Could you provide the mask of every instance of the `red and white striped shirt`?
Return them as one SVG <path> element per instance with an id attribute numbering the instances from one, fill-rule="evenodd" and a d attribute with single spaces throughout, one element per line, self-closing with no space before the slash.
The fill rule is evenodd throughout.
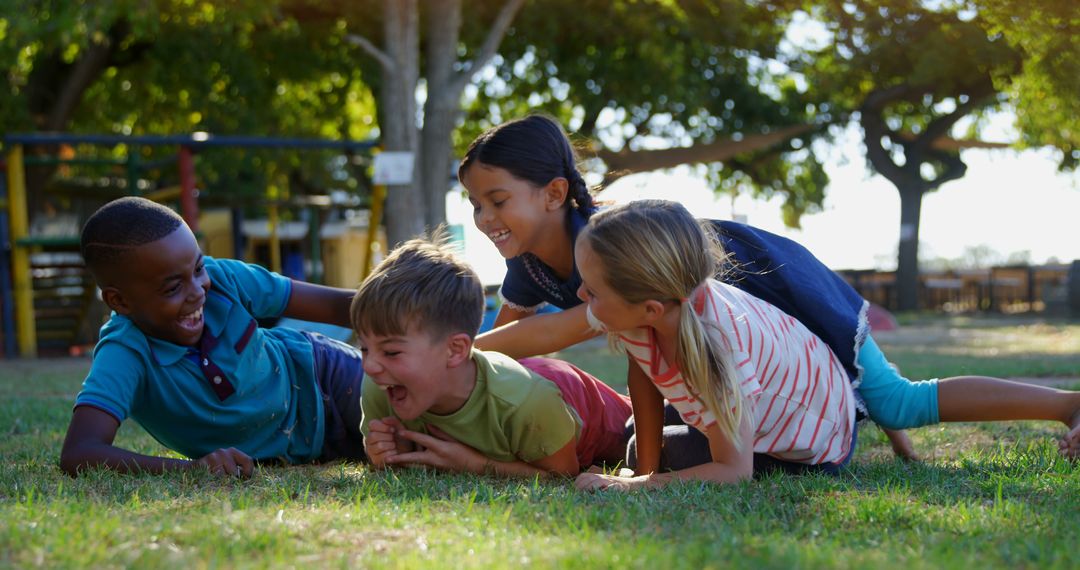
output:
<path id="1" fill-rule="evenodd" d="M 841 461 L 849 452 L 855 415 L 854 398 L 847 374 L 832 350 L 797 320 L 768 303 L 727 284 L 710 279 L 692 295 L 693 308 L 703 320 L 709 338 L 717 349 L 731 351 L 738 382 L 751 405 L 746 409 L 755 427 L 753 450 L 788 461 L 815 464 Z M 704 432 L 705 428 L 716 423 L 715 417 L 692 394 L 678 369 L 667 364 L 662 356 L 652 328 L 642 328 L 619 334 L 620 343 L 638 363 L 661 393 L 679 412 L 685 422 Z"/>

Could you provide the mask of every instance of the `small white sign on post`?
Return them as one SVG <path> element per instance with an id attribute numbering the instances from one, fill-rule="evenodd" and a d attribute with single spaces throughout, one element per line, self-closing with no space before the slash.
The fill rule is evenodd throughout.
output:
<path id="1" fill-rule="evenodd" d="M 373 180 L 374 184 L 391 185 L 401 185 L 410 184 L 412 179 L 414 160 L 414 153 L 405 151 L 386 151 L 375 155 Z"/>

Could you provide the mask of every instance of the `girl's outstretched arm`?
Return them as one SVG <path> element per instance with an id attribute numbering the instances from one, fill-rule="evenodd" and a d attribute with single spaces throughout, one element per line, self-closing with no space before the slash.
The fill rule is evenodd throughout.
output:
<path id="1" fill-rule="evenodd" d="M 583 304 L 560 312 L 535 315 L 514 321 L 482 334 L 476 338 L 475 345 L 478 349 L 503 353 L 517 359 L 555 352 L 601 334 L 590 327 L 586 317 L 586 305 Z"/>
<path id="2" fill-rule="evenodd" d="M 672 472 L 654 473 L 632 477 L 623 477 L 591 473 L 584 473 L 578 476 L 575 483 L 578 489 L 593 491 L 609 489 L 626 490 L 661 487 L 678 480 L 710 481 L 720 483 L 734 483 L 751 478 L 753 473 L 753 431 L 750 417 L 744 416 L 740 429 L 740 439 L 743 443 L 741 449 L 736 449 L 732 441 L 723 435 L 715 425 L 707 429 L 706 434 L 709 440 L 712 457 L 711 462 Z"/>
<path id="3" fill-rule="evenodd" d="M 721 483 L 734 483 L 751 478 L 753 474 L 753 439 L 754 435 L 749 415 L 744 415 L 740 428 L 741 449 L 736 449 L 732 441 L 723 435 L 717 426 L 710 426 L 706 431 L 713 461 L 678 471 L 662 473 L 653 473 L 647 477 L 644 486 L 649 488 L 660 487 L 676 480 L 700 480 Z"/>
<path id="4" fill-rule="evenodd" d="M 500 308 L 493 323 L 492 329 L 498 328 L 515 321 L 533 316 L 533 312 L 524 311 L 513 308 L 507 304 L 503 304 Z"/>
<path id="5" fill-rule="evenodd" d="M 628 386 L 633 412 L 636 441 L 637 462 L 635 475 L 646 475 L 659 470 L 664 420 L 664 399 L 651 380 L 628 353 Z"/>

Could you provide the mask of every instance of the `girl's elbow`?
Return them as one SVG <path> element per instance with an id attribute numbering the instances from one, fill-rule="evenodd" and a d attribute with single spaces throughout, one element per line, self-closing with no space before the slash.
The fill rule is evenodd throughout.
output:
<path id="1" fill-rule="evenodd" d="M 753 477 L 753 465 L 751 464 L 747 466 L 741 467 L 737 470 L 735 474 L 736 478 L 736 482 L 741 482 L 751 480 Z"/>
<path id="2" fill-rule="evenodd" d="M 753 462 L 753 456 L 751 452 L 748 457 L 741 457 L 739 461 L 736 463 L 734 473 L 736 482 L 746 481 L 752 479 L 754 471 Z"/>
<path id="3" fill-rule="evenodd" d="M 573 478 L 580 474 L 583 470 L 576 462 L 572 465 L 564 465 L 545 468 L 541 467 L 541 469 L 547 473 L 547 475 L 554 477 Z"/>

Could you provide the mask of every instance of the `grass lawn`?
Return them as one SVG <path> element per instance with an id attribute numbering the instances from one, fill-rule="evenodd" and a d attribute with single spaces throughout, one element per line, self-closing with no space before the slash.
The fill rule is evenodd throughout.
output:
<path id="1" fill-rule="evenodd" d="M 864 423 L 854 464 L 841 476 L 776 477 L 728 487 L 689 483 L 646 494 L 577 494 L 569 481 L 519 482 L 409 470 L 374 472 L 353 464 L 262 469 L 249 481 L 221 480 L 200 472 L 146 477 L 94 472 L 73 480 L 55 467 L 74 396 L 89 364 L 85 359 L 0 362 L 0 567 L 99 567 L 504 567 L 508 566 L 665 568 L 736 567 L 981 567 L 1080 568 L 1080 465 L 1057 458 L 1054 440 L 1063 427 L 1047 422 L 937 426 L 910 431 L 919 451 L 930 458 L 925 463 L 905 464 L 894 459 L 880 430 Z M 1080 376 L 1080 324 L 960 320 L 918 321 L 890 335 L 875 335 L 885 351 L 911 377 L 977 372 L 1007 376 Z M 596 344 L 560 355 L 608 379 L 625 373 L 625 363 Z M 145 453 L 164 454 L 164 450 L 135 424 L 123 425 L 117 444 Z"/>

